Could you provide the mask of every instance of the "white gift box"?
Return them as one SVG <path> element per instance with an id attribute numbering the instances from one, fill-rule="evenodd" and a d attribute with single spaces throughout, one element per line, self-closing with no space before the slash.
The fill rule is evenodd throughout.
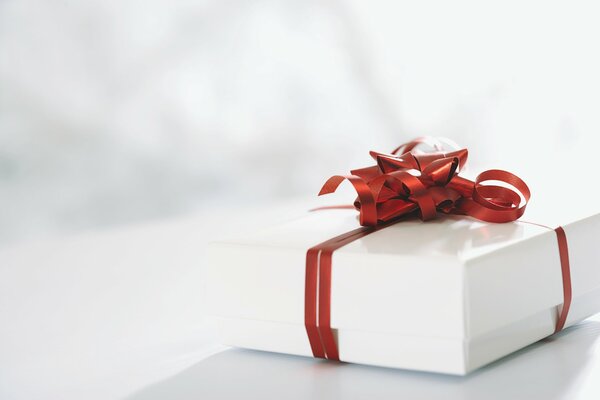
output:
<path id="1" fill-rule="evenodd" d="M 563 297 L 563 286 L 557 239 L 553 230 L 525 222 L 491 224 L 464 217 L 445 216 L 425 223 L 417 219 L 402 221 L 357 240 L 333 252 L 331 298 L 331 326 L 336 337 L 341 361 L 389 367 L 462 375 L 553 334 Z M 295 219 L 241 238 L 213 243 L 209 246 L 208 295 L 212 313 L 217 318 L 222 342 L 233 346 L 313 357 L 304 323 L 306 252 L 310 247 L 358 227 L 357 211 L 348 209 L 310 211 Z M 598 235 L 600 228 L 600 213 L 562 223 L 568 240 L 573 296 L 566 327 L 600 311 L 600 279 Z M 544 222 L 526 217 L 527 221 Z"/>

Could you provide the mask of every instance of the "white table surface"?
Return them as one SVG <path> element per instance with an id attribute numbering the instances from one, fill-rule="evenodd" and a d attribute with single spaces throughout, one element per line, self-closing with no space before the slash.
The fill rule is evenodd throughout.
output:
<path id="1" fill-rule="evenodd" d="M 466 377 L 457 377 L 328 362 L 306 358 L 228 348 L 218 345 L 212 323 L 206 318 L 202 295 L 204 245 L 209 238 L 228 230 L 234 217 L 216 211 L 118 229 L 6 246 L 0 250 L 0 399 L 133 399 L 257 399 L 274 398 L 297 399 L 375 399 L 379 398 L 412 399 L 600 399 L 600 315 L 494 363 Z M 235 224 L 243 229 L 251 228 L 262 219 L 262 213 L 252 211 Z"/>

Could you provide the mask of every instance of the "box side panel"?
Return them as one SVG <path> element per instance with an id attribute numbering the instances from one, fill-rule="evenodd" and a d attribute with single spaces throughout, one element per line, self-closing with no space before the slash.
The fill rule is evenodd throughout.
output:
<path id="1" fill-rule="evenodd" d="M 467 352 L 467 371 L 471 371 L 525 347 L 546 337 L 555 330 L 557 312 L 556 307 L 551 307 L 514 323 L 471 339 L 468 343 Z M 600 308 L 600 288 L 577 297 L 571 311 L 576 319 L 581 320 L 597 312 Z M 569 334 L 568 328 L 564 333 Z"/>
<path id="2" fill-rule="evenodd" d="M 401 257 L 382 254 L 360 254 L 352 251 L 351 244 L 347 250 L 343 248 L 333 254 L 332 289 L 332 325 L 340 329 L 376 331 L 428 337 L 443 337 L 463 340 L 465 336 L 464 321 L 462 265 L 457 262 L 456 258 L 448 257 Z"/>
<path id="3" fill-rule="evenodd" d="M 465 361 L 465 343 L 462 339 L 454 338 L 450 339 L 419 336 L 402 335 L 340 329 L 337 333 L 340 349 L 340 357 L 342 361 L 371 365 L 395 368 L 434 372 L 457 375 L 463 375 L 467 372 Z"/>
<path id="4" fill-rule="evenodd" d="M 465 345 L 463 340 L 453 339 L 428 338 L 348 330 L 335 330 L 340 348 L 340 357 L 342 361 L 377 366 L 435 372 L 458 375 L 463 375 L 466 371 L 463 354 Z M 218 322 L 221 335 L 225 343 L 232 346 L 312 357 L 310 348 L 304 338 L 306 334 L 304 326 L 263 321 L 223 318 L 219 318 Z"/>
<path id="5" fill-rule="evenodd" d="M 467 306 L 467 335 L 471 338 L 495 331 L 501 328 L 562 303 L 562 281 L 560 264 L 555 233 L 550 231 L 547 233 L 479 257 L 466 261 L 465 278 Z M 552 334 L 552 329 L 547 334 Z"/>
<path id="6" fill-rule="evenodd" d="M 419 335 L 430 337 L 464 338 L 462 267 L 451 257 L 431 259 L 417 257 L 400 259 L 395 255 L 356 253 L 351 249 L 341 248 L 333 254 L 331 305 L 332 328 L 337 328 Z M 220 243 L 210 245 L 206 289 L 210 313 L 216 316 L 304 324 L 305 251 L 299 249 Z"/>
<path id="7" fill-rule="evenodd" d="M 557 307 L 563 304 L 563 286 L 560 260 L 556 234 L 550 230 L 545 233 L 466 261 L 467 335 L 471 337 L 476 337 L 498 329 L 547 309 L 555 306 L 555 311 L 552 316 L 555 324 L 558 312 Z M 567 327 L 600 311 L 594 292 L 600 290 L 600 246 L 598 242 L 600 235 L 600 214 L 564 226 L 568 241 L 573 300 L 567 323 Z M 555 325 L 551 324 L 547 328 L 547 335 L 553 334 Z"/>
<path id="8" fill-rule="evenodd" d="M 313 357 L 312 352 L 306 336 L 306 331 L 303 325 L 291 324 L 268 321 L 260 321 L 248 319 L 224 318 L 217 318 L 218 331 L 220 339 L 223 344 L 231 346 L 251 349 Z"/>
<path id="9" fill-rule="evenodd" d="M 501 358 L 542 339 L 548 336 L 548 331 L 553 331 L 555 322 L 555 308 L 551 308 L 537 313 L 533 315 L 498 329 L 479 336 L 468 341 L 467 352 L 467 372 L 470 372 L 485 365 Z"/>
<path id="10" fill-rule="evenodd" d="M 600 290 L 600 214 L 563 226 L 568 241 L 573 297 L 573 303 L 567 319 L 566 327 L 571 325 L 600 311 L 600 304 L 595 301 L 596 297 L 594 293 Z"/>
<path id="11" fill-rule="evenodd" d="M 209 246 L 208 255 L 207 282 L 206 292 L 209 313 L 216 316 L 272 321 L 284 323 L 304 324 L 304 303 L 305 257 L 303 252 L 283 248 L 220 243 L 214 243 Z"/>

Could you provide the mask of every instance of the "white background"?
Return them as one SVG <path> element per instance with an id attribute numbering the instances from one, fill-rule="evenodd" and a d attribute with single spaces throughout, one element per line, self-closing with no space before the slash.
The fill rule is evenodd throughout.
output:
<path id="1" fill-rule="evenodd" d="M 447 136 L 469 148 L 471 166 L 488 165 L 513 171 L 523 177 L 544 175 L 551 182 L 557 170 L 570 171 L 584 186 L 572 186 L 564 179 L 566 206 L 577 207 L 577 195 L 594 199 L 600 127 L 600 67 L 598 11 L 595 2 L 467 1 L 250 1 L 131 0 L 109 1 L 4 0 L 0 2 L 0 395 L 1 399 L 136 398 L 239 396 L 239 391 L 264 397 L 273 387 L 258 379 L 256 370 L 279 375 L 279 398 L 287 388 L 307 396 L 323 390 L 332 397 L 360 398 L 383 388 L 400 397 L 484 398 L 482 393 L 498 396 L 518 381 L 528 398 L 592 398 L 598 391 L 590 379 L 598 371 L 597 322 L 591 321 L 554 347 L 539 346 L 472 378 L 461 380 L 352 366 L 332 370 L 312 361 L 246 352 L 225 352 L 203 364 L 197 362 L 218 349 L 202 311 L 203 245 L 243 213 L 246 228 L 251 228 L 263 208 L 316 193 L 325 177 L 368 164 L 368 150 L 386 151 L 419 134 Z M 555 372 L 552 359 L 565 367 Z M 345 392 L 355 382 L 357 392 Z"/>
<path id="2" fill-rule="evenodd" d="M 422 135 L 447 136 L 471 149 L 471 165 L 485 163 L 526 176 L 529 168 L 565 168 L 566 155 L 595 159 L 599 142 L 600 68 L 598 10 L 595 2 L 467 1 L 301 1 L 127 0 L 111 1 L 3 0 L 0 4 L 0 244 L 188 213 L 218 203 L 249 204 L 316 193 L 324 177 L 369 163 L 368 150 L 388 151 L 410 138 Z"/>

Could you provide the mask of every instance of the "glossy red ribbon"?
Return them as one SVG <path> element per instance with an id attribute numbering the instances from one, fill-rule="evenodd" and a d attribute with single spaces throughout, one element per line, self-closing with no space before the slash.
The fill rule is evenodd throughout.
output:
<path id="1" fill-rule="evenodd" d="M 530 191 L 525 182 L 512 173 L 501 170 L 488 170 L 478 175 L 474 182 L 458 175 L 463 168 L 468 158 L 468 149 L 461 149 L 448 152 L 443 151 L 442 143 L 433 138 L 419 138 L 399 147 L 389 154 L 369 152 L 378 165 L 352 170 L 350 175 L 335 175 L 328 179 L 318 195 L 333 193 L 344 180 L 349 180 L 357 192 L 358 197 L 354 204 L 360 213 L 360 224 L 364 226 L 374 226 L 416 211 L 423 221 L 434 219 L 438 213 L 467 215 L 488 222 L 511 222 L 522 216 L 530 197 Z M 434 151 L 425 153 L 418 151 L 417 146 L 426 143 L 433 147 Z M 484 184 L 493 181 L 503 183 L 503 187 L 497 184 Z"/>
<path id="2" fill-rule="evenodd" d="M 501 170 L 488 170 L 478 175 L 474 182 L 458 175 L 467 161 L 468 149 L 455 149 L 451 151 L 443 151 L 447 142 L 428 137 L 416 139 L 400 146 L 389 154 L 370 152 L 377 165 L 354 170 L 348 175 L 335 175 L 327 180 L 318 195 L 333 193 L 344 180 L 348 180 L 359 194 L 353 206 L 359 211 L 360 228 L 338 236 L 310 248 L 306 256 L 305 307 L 305 326 L 314 357 L 340 360 L 335 336 L 331 326 L 331 264 L 333 252 L 344 245 L 397 222 L 401 217 L 416 213 L 424 221 L 433 219 L 440 213 L 466 215 L 483 221 L 499 223 L 513 221 L 522 216 L 530 197 L 530 191 L 525 182 L 512 173 Z M 556 229 L 561 261 L 565 302 L 558 321 L 556 332 L 564 326 L 571 299 L 570 277 L 566 239 L 562 228 Z M 417 148 L 427 144 L 432 151 L 422 152 Z"/>

